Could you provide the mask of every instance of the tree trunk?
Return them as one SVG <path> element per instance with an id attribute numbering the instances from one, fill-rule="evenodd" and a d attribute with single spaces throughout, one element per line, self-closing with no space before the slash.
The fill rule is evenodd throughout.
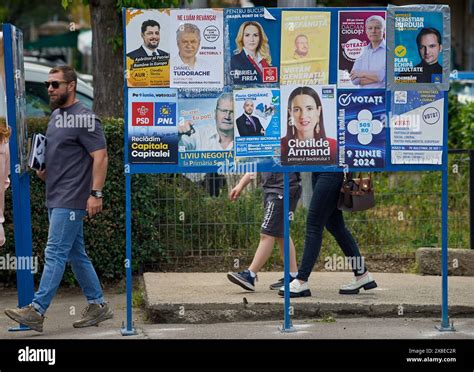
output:
<path id="1" fill-rule="evenodd" d="M 92 56 L 93 64 L 92 68 L 94 83 L 94 110 L 95 114 L 102 118 L 107 117 L 123 117 L 123 50 L 120 48 L 113 52 L 113 45 L 110 41 L 116 36 L 121 37 L 123 33 L 122 30 L 122 16 L 117 12 L 116 5 L 116 0 L 91 0 L 89 3 L 91 16 L 92 36 Z"/>

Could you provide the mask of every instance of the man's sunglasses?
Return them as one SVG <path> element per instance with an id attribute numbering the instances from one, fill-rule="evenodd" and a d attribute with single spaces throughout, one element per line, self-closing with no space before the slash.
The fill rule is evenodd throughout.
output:
<path id="1" fill-rule="evenodd" d="M 54 81 L 48 82 L 50 81 L 45 81 L 44 83 L 47 89 L 48 87 L 49 89 L 50 85 L 51 85 L 53 89 L 58 89 L 61 83 L 68 83 L 68 81 L 62 80 L 58 81 Z"/>

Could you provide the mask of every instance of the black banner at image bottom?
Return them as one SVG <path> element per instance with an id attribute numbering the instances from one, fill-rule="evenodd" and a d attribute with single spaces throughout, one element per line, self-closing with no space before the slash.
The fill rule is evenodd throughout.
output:
<path id="1" fill-rule="evenodd" d="M 434 371 L 441 370 L 470 371 L 474 370 L 474 340 L 289 340 L 292 334 L 282 335 L 286 340 L 147 340 L 126 338 L 115 340 L 0 340 L 0 371 L 33 370 L 102 370 L 131 368 L 136 371 L 138 366 L 154 366 L 154 370 L 184 368 L 191 371 L 199 368 L 214 369 L 223 371 L 241 368 L 249 364 L 256 369 L 301 367 L 309 363 L 315 368 L 353 370 L 367 369 L 383 371 L 427 370 Z"/>

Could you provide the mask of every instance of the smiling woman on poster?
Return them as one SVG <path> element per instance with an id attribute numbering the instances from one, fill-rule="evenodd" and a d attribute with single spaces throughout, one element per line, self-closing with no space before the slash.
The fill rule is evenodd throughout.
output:
<path id="1" fill-rule="evenodd" d="M 281 139 L 281 160 L 288 165 L 297 164 L 334 164 L 336 157 L 336 140 L 332 138 L 327 138 L 324 123 L 324 119 L 322 102 L 317 92 L 310 87 L 297 87 L 290 95 L 288 101 L 288 112 L 286 136 Z"/>
<path id="2" fill-rule="evenodd" d="M 364 49 L 360 57 L 356 60 L 350 73 L 350 77 L 353 84 L 362 88 L 385 88 L 386 76 L 386 43 L 384 39 L 385 29 L 385 21 L 380 15 L 373 15 L 366 19 L 365 25 L 366 35 L 370 42 Z"/>
<path id="3" fill-rule="evenodd" d="M 245 21 L 240 27 L 235 41 L 236 47 L 234 54 L 231 58 L 231 73 L 233 77 L 234 84 L 251 83 L 262 83 L 264 80 L 264 68 L 270 67 L 272 61 L 268 39 L 263 28 L 258 22 L 252 21 Z"/>

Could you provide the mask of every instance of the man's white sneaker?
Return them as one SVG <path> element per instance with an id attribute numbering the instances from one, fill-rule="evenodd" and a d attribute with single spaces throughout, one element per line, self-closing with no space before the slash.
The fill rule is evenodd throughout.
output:
<path id="1" fill-rule="evenodd" d="M 361 288 L 364 288 L 364 290 L 369 290 L 377 287 L 376 283 L 369 272 L 367 272 L 360 277 L 353 279 L 351 283 L 344 285 L 340 287 L 339 294 L 358 294 Z"/>
<path id="2" fill-rule="evenodd" d="M 306 297 L 311 296 L 311 293 L 308 284 L 308 282 L 304 282 L 302 285 L 299 281 L 299 280 L 295 279 L 289 283 L 290 295 L 291 298 L 298 297 Z M 279 291 L 277 295 L 284 296 L 284 286 L 282 286 Z"/>

